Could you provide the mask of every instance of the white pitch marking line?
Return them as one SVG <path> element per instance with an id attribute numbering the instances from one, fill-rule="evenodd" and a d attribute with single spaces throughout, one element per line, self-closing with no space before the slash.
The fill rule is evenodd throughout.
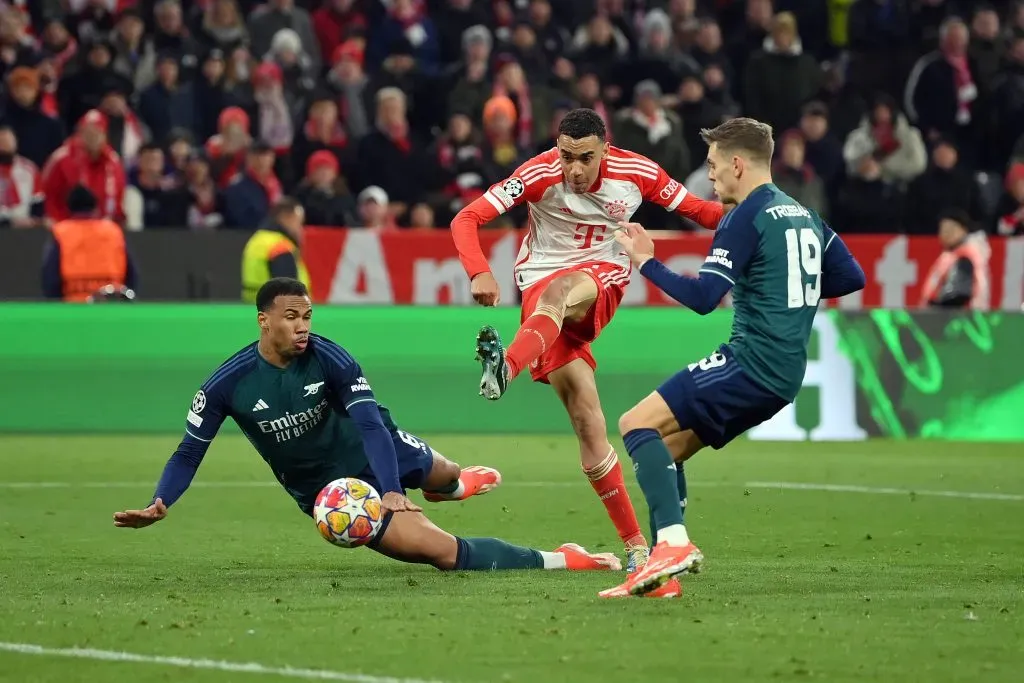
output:
<path id="1" fill-rule="evenodd" d="M 324 670 L 283 667 L 272 667 L 253 662 L 234 662 L 219 660 L 144 655 L 126 652 L 85 648 L 50 648 L 33 644 L 0 642 L 0 650 L 27 655 L 66 657 L 96 660 L 160 665 L 187 668 L 215 670 L 229 672 L 269 675 L 302 679 L 344 681 L 352 683 L 441 683 L 422 679 L 384 677 Z"/>
<path id="2" fill-rule="evenodd" d="M 989 492 L 975 492 L 940 490 L 924 490 L 886 487 L 873 487 L 853 485 L 804 483 L 796 482 L 748 482 L 743 485 L 749 488 L 797 490 L 894 495 L 911 495 L 984 500 L 1017 501 L 1024 501 L 1024 495 Z M 696 483 L 695 488 L 700 486 Z"/>
<path id="3" fill-rule="evenodd" d="M 966 499 L 1024 502 L 1024 494 L 917 489 L 817 483 L 752 481 L 740 483 L 717 481 L 702 482 L 698 480 L 690 483 L 693 489 L 708 488 L 740 488 L 773 489 L 885 495 L 912 495 Z M 114 481 L 110 482 L 52 482 L 0 482 L 0 489 L 39 489 L 54 488 L 111 489 L 152 488 L 153 482 Z M 190 488 L 276 488 L 278 484 L 272 481 L 211 481 L 191 483 Z M 580 482 L 560 481 L 504 481 L 501 487 L 565 488 L 581 486 Z"/>

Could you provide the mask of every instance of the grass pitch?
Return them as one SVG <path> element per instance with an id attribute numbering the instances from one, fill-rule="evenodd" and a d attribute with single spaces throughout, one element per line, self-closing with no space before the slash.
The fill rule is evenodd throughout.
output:
<path id="1" fill-rule="evenodd" d="M 341 550 L 324 543 L 241 437 L 222 437 L 212 446 L 193 487 L 161 523 L 141 531 L 115 529 L 110 520 L 115 509 L 145 505 L 176 438 L 155 437 L 53 437 L 0 437 L 0 682 L 281 681 L 313 677 L 379 683 L 395 679 L 435 680 L 447 683 L 579 681 L 1019 681 L 1024 657 L 1024 459 L 1019 445 L 872 442 L 868 444 L 775 444 L 739 442 L 720 453 L 704 451 L 689 466 L 689 532 L 708 557 L 705 573 L 685 579 L 682 600 L 599 600 L 595 593 L 620 581 L 621 573 L 447 573 L 392 562 L 365 550 Z M 602 507 L 580 473 L 572 439 L 511 436 L 433 437 L 431 445 L 464 465 L 479 463 L 501 467 L 506 485 L 486 497 L 426 507 L 433 520 L 458 535 L 490 535 L 548 550 L 569 539 L 593 549 L 622 551 Z M 181 660 L 108 661 L 119 653 Z M 645 528 L 647 513 L 632 476 L 627 475 Z M 51 648 L 35 655 L 11 651 L 15 643 Z M 247 671 L 223 670 L 224 662 L 250 665 Z M 321 670 L 282 675 L 281 666 Z M 222 669 L 188 668 L 203 659 Z M 60 648 L 95 649 L 62 657 Z"/>

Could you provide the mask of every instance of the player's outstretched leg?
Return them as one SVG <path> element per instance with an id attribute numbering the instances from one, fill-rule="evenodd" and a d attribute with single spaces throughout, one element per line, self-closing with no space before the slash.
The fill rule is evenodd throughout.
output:
<path id="1" fill-rule="evenodd" d="M 621 585 L 601 593 L 601 597 L 621 597 L 627 595 L 642 595 L 658 588 L 678 574 L 698 571 L 703 558 L 702 552 L 689 540 L 684 524 L 677 485 L 678 468 L 662 436 L 681 432 L 672 412 L 660 394 L 654 392 L 620 418 L 619 427 L 634 463 L 638 481 L 653 515 L 658 541 L 646 566 Z M 692 448 L 700 448 L 699 439 L 689 431 L 687 439 Z"/>
<path id="2" fill-rule="evenodd" d="M 564 320 L 570 311 L 586 312 L 598 296 L 597 284 L 591 276 L 583 272 L 575 271 L 556 277 L 545 285 L 528 316 L 521 325 L 506 352 L 495 329 L 489 326 L 482 328 L 477 337 L 477 359 L 481 361 L 483 370 L 480 386 L 480 394 L 491 400 L 498 400 L 505 392 L 509 383 L 553 345 L 561 332 Z"/>
<path id="3" fill-rule="evenodd" d="M 421 512 L 399 512 L 388 516 L 386 525 L 371 544 L 373 549 L 391 558 L 410 563 L 428 564 L 442 570 L 503 570 L 526 569 L 565 569 L 573 571 L 602 570 L 621 570 L 621 563 L 612 553 L 590 553 L 576 544 L 564 544 L 552 552 L 542 551 L 510 544 L 497 538 L 462 538 L 454 536 L 436 526 Z"/>

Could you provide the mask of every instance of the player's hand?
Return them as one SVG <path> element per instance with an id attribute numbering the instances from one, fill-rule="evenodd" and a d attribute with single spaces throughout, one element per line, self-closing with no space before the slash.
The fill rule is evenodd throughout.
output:
<path id="1" fill-rule="evenodd" d="M 401 512 L 406 511 L 417 512 L 421 512 L 422 508 L 414 503 L 405 496 L 396 492 L 387 492 L 382 497 L 381 501 L 383 512 Z"/>
<path id="2" fill-rule="evenodd" d="M 486 272 L 476 275 L 471 282 L 471 293 L 475 301 L 479 304 L 485 306 L 495 306 L 499 304 L 500 300 L 500 293 L 497 281 L 490 272 Z"/>
<path id="3" fill-rule="evenodd" d="M 642 225 L 635 223 L 619 222 L 620 228 L 615 233 L 615 239 L 624 249 L 634 265 L 639 268 L 648 260 L 654 257 L 654 242 Z"/>
<path id="4" fill-rule="evenodd" d="M 167 508 L 161 499 L 157 498 L 152 505 L 142 510 L 128 510 L 114 513 L 114 526 L 119 527 L 143 528 L 161 520 L 167 515 Z"/>

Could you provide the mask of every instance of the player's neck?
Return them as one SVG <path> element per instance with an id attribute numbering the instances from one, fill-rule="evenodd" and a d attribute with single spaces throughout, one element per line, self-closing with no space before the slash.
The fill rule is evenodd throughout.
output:
<path id="1" fill-rule="evenodd" d="M 750 174 L 750 178 L 744 176 L 740 183 L 740 191 L 737 197 L 737 203 L 744 201 L 752 192 L 762 185 L 773 183 L 770 172 L 766 170 L 767 171 Z"/>
<path id="2" fill-rule="evenodd" d="M 282 369 L 286 368 L 289 364 L 291 359 L 286 358 L 276 351 L 268 341 L 261 337 L 258 343 L 258 352 L 263 359 L 269 364 Z"/>

